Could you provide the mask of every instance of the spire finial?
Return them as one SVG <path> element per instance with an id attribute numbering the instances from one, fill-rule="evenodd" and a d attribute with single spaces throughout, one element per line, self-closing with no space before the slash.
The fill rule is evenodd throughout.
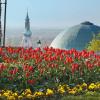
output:
<path id="1" fill-rule="evenodd" d="M 28 11 L 28 7 L 27 9 L 27 12 L 26 19 L 29 19 Z"/>
<path id="2" fill-rule="evenodd" d="M 27 9 L 27 16 L 28 14 L 28 7 Z"/>

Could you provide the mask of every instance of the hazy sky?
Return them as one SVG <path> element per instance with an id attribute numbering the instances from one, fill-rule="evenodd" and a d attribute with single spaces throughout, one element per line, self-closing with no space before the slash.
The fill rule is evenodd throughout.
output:
<path id="1" fill-rule="evenodd" d="M 22 27 L 24 26 L 24 22 L 26 15 L 27 10 L 28 8 L 30 18 L 31 20 L 31 27 L 48 28 L 64 28 L 70 26 L 72 26 L 79 23 L 87 20 L 92 22 L 98 25 L 100 25 L 100 0 L 8 0 L 7 11 L 7 27 Z"/>

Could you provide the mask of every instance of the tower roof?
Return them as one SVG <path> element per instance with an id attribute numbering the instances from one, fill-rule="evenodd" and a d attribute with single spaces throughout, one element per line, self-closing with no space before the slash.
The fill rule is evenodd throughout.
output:
<path id="1" fill-rule="evenodd" d="M 28 19 L 29 20 L 28 10 L 27 10 L 26 21 Z"/>
<path id="2" fill-rule="evenodd" d="M 25 31 L 24 35 L 27 36 L 31 36 L 32 34 L 32 33 L 30 29 L 30 23 L 29 18 L 28 11 L 27 9 L 27 13 L 25 21 Z"/>
<path id="3" fill-rule="evenodd" d="M 86 25 L 94 25 L 94 24 L 88 21 L 84 21 L 86 22 L 82 22 L 81 24 Z"/>

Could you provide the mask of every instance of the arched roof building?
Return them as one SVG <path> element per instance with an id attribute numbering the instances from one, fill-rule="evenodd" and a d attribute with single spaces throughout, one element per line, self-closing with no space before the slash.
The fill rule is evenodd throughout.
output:
<path id="1" fill-rule="evenodd" d="M 57 36 L 53 41 L 50 46 L 51 47 L 64 49 L 68 49 L 75 48 L 75 49 L 80 50 L 85 49 L 85 48 L 88 42 L 89 43 L 93 37 L 94 34 L 98 34 L 100 31 L 100 27 L 93 24 L 93 23 L 87 21 L 85 22 L 84 22 L 78 25 L 76 25 L 72 27 L 70 27 L 67 31 L 66 29 Z"/>

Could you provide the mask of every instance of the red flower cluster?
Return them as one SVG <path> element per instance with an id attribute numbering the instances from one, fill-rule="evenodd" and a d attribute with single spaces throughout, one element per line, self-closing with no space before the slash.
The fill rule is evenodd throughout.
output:
<path id="1" fill-rule="evenodd" d="M 57 49 L 46 47 L 42 49 L 38 48 L 34 49 L 30 48 L 29 49 L 19 48 L 5 47 L 7 48 L 0 48 L 0 56 L 3 62 L 1 63 L 0 64 L 0 74 L 4 73 L 5 69 L 6 71 L 8 76 L 15 75 L 19 80 L 21 77 L 25 77 L 26 78 L 28 83 L 30 84 L 34 84 L 36 80 L 40 79 L 40 77 L 44 75 L 45 77 L 47 74 L 48 78 L 49 76 L 51 77 L 56 74 L 53 73 L 56 73 L 58 75 L 64 74 L 68 71 L 67 70 L 72 72 L 73 74 L 77 71 L 79 71 L 79 73 L 83 73 L 84 69 L 91 71 L 92 70 L 96 68 L 100 67 L 100 55 L 96 55 L 93 51 L 87 52 L 86 50 L 78 51 L 74 49 L 69 50 L 65 50 Z M 6 65 L 6 66 L 4 65 L 5 63 Z M 14 67 L 17 66 L 19 67 Z"/>

